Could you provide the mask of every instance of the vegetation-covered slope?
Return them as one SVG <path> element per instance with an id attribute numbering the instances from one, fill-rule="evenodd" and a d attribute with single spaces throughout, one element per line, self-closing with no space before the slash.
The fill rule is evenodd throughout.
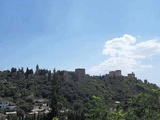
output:
<path id="1" fill-rule="evenodd" d="M 153 89 L 159 89 L 155 84 L 149 83 L 146 81 L 142 82 L 141 80 L 137 80 L 137 78 L 133 78 L 121 76 L 117 77 L 110 77 L 106 75 L 102 76 L 87 76 L 89 75 L 82 76 L 78 76 L 73 73 L 68 73 L 67 80 L 64 75 L 66 71 L 57 71 L 58 77 L 57 79 L 60 83 L 60 87 L 58 95 L 58 102 L 60 109 L 65 108 L 78 112 L 89 113 L 91 109 L 92 109 L 94 105 L 93 96 L 99 96 L 107 105 L 108 103 L 112 106 L 114 106 L 116 100 L 124 105 L 125 101 L 128 101 L 135 98 L 139 93 L 149 93 Z M 27 69 L 24 73 L 23 69 L 12 68 L 11 71 L 0 71 L 0 95 L 3 99 L 7 99 L 15 103 L 18 107 L 18 109 L 22 110 L 26 113 L 30 111 L 33 106 L 33 101 L 36 99 L 43 98 L 50 99 L 50 95 L 52 94 L 52 78 L 53 74 L 49 71 L 44 69 L 40 69 L 39 72 L 34 74 L 32 69 Z"/>

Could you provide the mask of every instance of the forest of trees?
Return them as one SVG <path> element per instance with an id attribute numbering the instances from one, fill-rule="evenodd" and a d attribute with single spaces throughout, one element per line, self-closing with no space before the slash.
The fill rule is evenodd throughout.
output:
<path id="1" fill-rule="evenodd" d="M 98 76 L 88 76 L 88 75 L 80 77 L 73 73 L 69 73 L 69 78 L 64 77 L 64 71 L 57 71 L 54 69 L 52 73 L 51 70 L 43 69 L 39 69 L 35 72 L 27 67 L 27 69 L 21 68 L 17 69 L 13 67 L 11 70 L 0 71 L 0 97 L 7 100 L 11 101 L 17 105 L 17 116 L 10 116 L 9 120 L 10 119 L 18 119 L 35 120 L 41 120 L 45 119 L 50 120 L 54 119 L 55 120 L 93 120 L 143 120 L 141 119 L 150 120 L 156 120 L 160 119 L 160 91 L 159 87 L 154 84 L 150 83 L 146 80 L 143 81 L 139 79 L 135 78 L 131 78 L 123 76 L 117 77 L 110 77 L 106 75 Z M 35 99 L 40 99 L 42 98 L 47 99 L 49 106 L 51 109 L 49 114 L 43 115 L 36 115 L 30 116 L 26 114 L 30 112 L 33 107 L 33 103 Z M 1 113 L 4 113 L 8 110 L 1 110 Z M 63 113 L 59 112 L 63 110 Z M 25 118 L 20 116 L 24 116 L 25 114 Z"/>

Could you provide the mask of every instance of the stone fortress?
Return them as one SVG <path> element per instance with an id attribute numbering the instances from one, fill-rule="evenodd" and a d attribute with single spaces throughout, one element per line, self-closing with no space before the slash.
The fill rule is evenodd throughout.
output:
<path id="1" fill-rule="evenodd" d="M 79 79 L 76 80 L 80 80 L 87 76 L 91 76 L 85 73 L 85 69 L 83 68 L 78 68 L 76 69 L 74 70 L 76 71 L 68 71 L 64 70 L 63 73 L 64 80 L 67 80 L 72 79 L 73 76 L 77 76 L 75 77 Z M 132 79 L 136 79 L 135 74 L 136 73 L 132 73 L 134 72 L 128 74 L 127 76 L 123 76 L 121 72 L 121 70 L 117 70 L 113 71 L 109 71 L 109 74 L 104 75 L 107 77 L 127 77 Z"/>
<path id="2" fill-rule="evenodd" d="M 63 72 L 63 76 L 64 80 L 68 80 L 72 78 L 72 76 L 76 76 L 78 79 L 79 80 L 83 78 L 85 75 L 86 77 L 85 69 L 83 68 L 78 68 L 76 69 L 74 70 L 76 71 L 68 71 L 64 70 Z"/>
<path id="3" fill-rule="evenodd" d="M 78 80 L 80 80 L 84 78 L 85 77 L 90 77 L 90 76 L 90 75 L 85 73 L 85 68 L 77 68 L 73 71 L 62 70 L 63 74 L 64 81 L 65 80 L 69 80 L 73 78 L 73 77 L 77 79 Z M 121 70 L 117 70 L 113 71 L 109 71 L 109 73 L 102 76 L 111 77 L 109 78 L 114 77 L 127 77 L 133 79 L 135 78 L 136 80 L 135 73 L 133 73 L 133 72 L 128 74 L 127 76 L 123 76 Z M 38 73 L 40 70 L 38 65 L 37 63 L 35 74 L 39 74 Z M 48 74 L 49 73 L 46 73 L 46 77 Z M 97 77 L 95 76 L 91 76 L 92 77 Z"/>
<path id="4" fill-rule="evenodd" d="M 109 74 L 106 74 L 107 76 L 112 77 L 117 77 L 124 76 L 121 74 L 121 70 L 117 70 L 113 71 L 109 71 Z M 136 78 L 135 75 L 135 73 L 131 72 L 133 73 L 130 73 L 126 76 L 129 78 Z"/>

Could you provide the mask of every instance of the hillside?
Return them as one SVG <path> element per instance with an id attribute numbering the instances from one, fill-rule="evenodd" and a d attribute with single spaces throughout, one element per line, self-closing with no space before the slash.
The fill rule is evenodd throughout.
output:
<path id="1" fill-rule="evenodd" d="M 88 113 L 92 109 L 94 104 L 93 101 L 93 96 L 98 96 L 102 98 L 105 102 L 114 105 L 116 101 L 122 103 L 135 97 L 139 93 L 151 91 L 153 89 L 160 89 L 156 85 L 151 83 L 147 82 L 147 80 L 143 81 L 136 78 L 137 77 L 123 76 L 122 75 L 116 76 L 105 75 L 101 76 L 92 76 L 86 75 L 82 72 L 66 71 L 55 71 L 58 75 L 58 80 L 60 84 L 60 88 L 58 94 L 58 101 L 60 109 L 65 108 L 75 111 Z M 49 99 L 52 93 L 51 89 L 53 73 L 45 69 L 39 69 L 34 73 L 32 69 L 27 69 L 25 72 L 21 69 L 12 68 L 11 70 L 4 71 L 0 71 L 0 95 L 1 99 L 7 100 L 16 104 L 18 109 L 26 113 L 30 112 L 32 108 L 34 108 L 35 104 L 34 100 L 42 99 L 46 99 L 48 104 L 50 104 Z M 5 111 L 1 110 L 2 114 Z"/>

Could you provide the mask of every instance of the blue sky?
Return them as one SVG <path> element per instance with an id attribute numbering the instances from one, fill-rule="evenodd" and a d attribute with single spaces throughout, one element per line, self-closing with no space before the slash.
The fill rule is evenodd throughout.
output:
<path id="1" fill-rule="evenodd" d="M 100 75 L 108 73 L 109 70 L 121 69 L 123 74 L 125 75 L 130 72 L 135 72 L 137 77 L 143 80 L 146 79 L 151 82 L 160 85 L 159 76 L 159 71 L 160 65 L 158 61 L 160 60 L 160 7 L 160 0 L 131 0 L 133 1 L 124 0 L 51 0 L 0 0 L 0 70 L 5 70 L 14 67 L 18 68 L 23 67 L 35 68 L 36 64 L 39 64 L 40 68 L 47 68 L 52 70 L 54 68 L 62 70 L 73 70 L 76 68 L 86 68 L 87 73 Z"/>

